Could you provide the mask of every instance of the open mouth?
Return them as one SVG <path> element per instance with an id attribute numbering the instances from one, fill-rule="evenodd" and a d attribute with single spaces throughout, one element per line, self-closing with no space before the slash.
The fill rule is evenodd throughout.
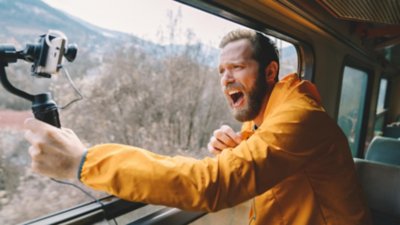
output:
<path id="1" fill-rule="evenodd" d="M 244 96 L 243 92 L 242 92 L 238 90 L 231 90 L 233 91 L 229 91 L 228 94 L 230 97 L 232 101 L 232 103 L 234 107 L 239 106 L 242 101 L 244 97 Z"/>

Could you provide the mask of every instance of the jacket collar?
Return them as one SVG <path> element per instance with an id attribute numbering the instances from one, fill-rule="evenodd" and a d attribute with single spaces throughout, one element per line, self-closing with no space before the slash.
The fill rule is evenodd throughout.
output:
<path id="1" fill-rule="evenodd" d="M 293 73 L 286 76 L 281 80 L 275 84 L 271 93 L 267 104 L 264 113 L 264 122 L 274 111 L 274 110 L 278 109 L 280 105 L 286 102 L 293 96 L 299 96 L 297 95 L 293 95 L 293 92 L 299 92 L 307 95 L 313 99 L 320 105 L 321 100 L 320 96 L 316 88 L 313 84 L 308 81 L 302 81 L 296 73 Z M 243 122 L 241 134 L 244 140 L 249 138 L 255 131 L 254 129 L 255 125 L 253 121 Z"/>

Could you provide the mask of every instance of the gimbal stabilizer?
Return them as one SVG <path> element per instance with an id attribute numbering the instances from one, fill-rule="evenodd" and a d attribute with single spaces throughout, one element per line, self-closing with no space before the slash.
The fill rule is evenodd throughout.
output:
<path id="1" fill-rule="evenodd" d="M 62 61 L 63 55 L 68 61 L 72 62 L 75 58 L 77 53 L 77 46 L 73 44 L 66 46 L 66 42 L 67 40 L 64 34 L 58 31 L 49 31 L 47 34 L 41 35 L 38 44 L 27 44 L 25 49 L 20 51 L 16 51 L 14 45 L 4 44 L 0 44 L 0 80 L 5 89 L 11 93 L 32 102 L 32 110 L 35 117 L 40 120 L 59 128 L 61 127 L 58 111 L 58 108 L 52 97 L 50 92 L 33 95 L 16 88 L 10 83 L 7 77 L 5 68 L 10 63 L 15 63 L 19 58 L 32 63 L 32 75 L 42 77 L 51 78 L 51 74 L 56 74 L 62 66 Z"/>

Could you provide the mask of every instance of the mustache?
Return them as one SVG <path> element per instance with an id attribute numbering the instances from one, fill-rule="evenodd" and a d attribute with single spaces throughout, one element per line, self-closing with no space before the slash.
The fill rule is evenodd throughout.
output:
<path id="1" fill-rule="evenodd" d="M 230 83 L 225 86 L 223 86 L 223 91 L 225 91 L 231 89 L 243 89 L 243 87 L 240 83 L 234 82 L 236 83 Z"/>

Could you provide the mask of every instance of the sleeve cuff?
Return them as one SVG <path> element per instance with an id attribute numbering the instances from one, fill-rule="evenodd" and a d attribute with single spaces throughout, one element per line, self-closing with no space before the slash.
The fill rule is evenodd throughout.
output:
<path id="1" fill-rule="evenodd" d="M 77 173 L 77 177 L 80 182 L 81 176 L 81 174 L 84 163 L 85 162 L 88 151 L 86 148 L 82 156 L 79 166 Z"/>

